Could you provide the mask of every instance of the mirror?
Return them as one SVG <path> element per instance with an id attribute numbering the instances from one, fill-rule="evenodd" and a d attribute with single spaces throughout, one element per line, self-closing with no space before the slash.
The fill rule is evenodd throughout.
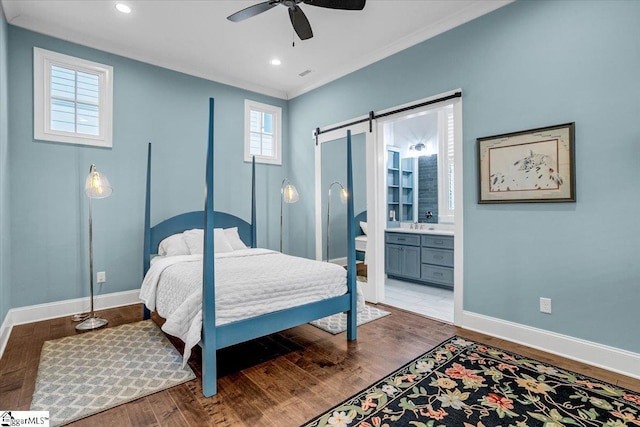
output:
<path id="1" fill-rule="evenodd" d="M 452 222 L 453 194 L 453 109 L 449 106 L 418 113 L 412 113 L 384 124 L 384 136 L 387 149 L 387 199 L 388 227 L 399 227 L 401 223 L 427 223 Z"/>
<path id="2" fill-rule="evenodd" d="M 347 258 L 347 207 L 341 196 L 341 187 L 347 188 L 346 137 L 326 142 L 321 144 L 321 161 L 322 245 L 322 259 L 342 263 Z M 364 134 L 352 135 L 353 198 L 354 206 L 354 212 L 356 216 L 366 210 L 366 147 Z M 357 221 L 356 225 L 356 236 L 363 233 Z M 329 238 L 327 241 L 327 227 L 329 231 Z M 329 200 L 329 190 L 331 191 Z"/>

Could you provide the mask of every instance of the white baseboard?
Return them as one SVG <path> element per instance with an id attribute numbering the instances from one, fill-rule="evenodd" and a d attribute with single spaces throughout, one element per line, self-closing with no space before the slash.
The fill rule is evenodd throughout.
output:
<path id="1" fill-rule="evenodd" d="M 465 310 L 461 327 L 510 341 L 584 363 L 638 379 L 640 379 L 640 354 L 617 348 L 556 333 L 474 313 Z"/>
<path id="2" fill-rule="evenodd" d="M 36 322 L 59 317 L 70 316 L 74 314 L 89 311 L 90 305 L 90 297 L 81 298 L 10 309 L 5 318 L 0 329 L 0 357 L 2 357 L 13 326 L 28 323 Z M 139 289 L 134 290 L 119 292 L 96 296 L 94 300 L 94 310 L 100 310 L 140 303 L 139 294 Z"/>

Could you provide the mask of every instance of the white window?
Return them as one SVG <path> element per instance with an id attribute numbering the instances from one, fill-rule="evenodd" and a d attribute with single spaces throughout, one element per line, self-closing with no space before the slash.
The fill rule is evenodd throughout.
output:
<path id="1" fill-rule="evenodd" d="M 282 161 L 281 156 L 281 142 L 282 112 L 281 108 L 249 100 L 245 100 L 245 161 L 250 161 L 254 155 L 257 162 L 281 165 Z"/>
<path id="2" fill-rule="evenodd" d="M 34 48 L 34 138 L 40 140 L 108 147 L 112 147 L 112 108 L 113 86 L 113 67 L 38 48 Z"/>
<path id="3" fill-rule="evenodd" d="M 453 105 L 448 105 L 438 111 L 439 117 L 439 132 L 440 143 L 438 167 L 439 171 L 439 180 L 442 184 L 438 186 L 439 223 L 453 223 L 454 219 L 454 171 L 454 110 Z"/>

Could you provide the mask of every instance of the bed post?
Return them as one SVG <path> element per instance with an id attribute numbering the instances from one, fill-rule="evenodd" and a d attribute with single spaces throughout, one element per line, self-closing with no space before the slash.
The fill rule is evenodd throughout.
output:
<path id="1" fill-rule="evenodd" d="M 147 170 L 146 175 L 146 190 L 145 207 L 144 230 L 143 255 L 143 279 L 149 269 L 150 265 L 150 255 L 151 251 L 150 238 L 150 195 L 151 187 L 150 189 L 151 182 L 150 178 L 151 170 L 151 144 L 149 141 L 148 146 Z M 149 319 L 151 314 L 149 309 L 143 304 L 142 316 L 144 320 Z"/>
<path id="2" fill-rule="evenodd" d="M 257 226 L 256 221 L 256 197 L 255 186 L 256 188 L 255 181 L 255 155 L 252 158 L 252 186 L 251 223 L 251 238 L 252 242 L 251 247 L 256 248 L 257 247 L 256 234 L 256 230 Z"/>
<path id="3" fill-rule="evenodd" d="M 347 201 L 347 236 L 348 240 L 347 251 L 347 284 L 350 295 L 350 309 L 347 314 L 347 340 L 355 340 L 357 337 L 357 299 L 356 272 L 355 259 L 356 255 L 355 250 L 355 234 L 353 192 L 352 152 L 351 143 L 351 131 L 347 130 L 347 192 L 348 196 Z"/>
<path id="4" fill-rule="evenodd" d="M 202 337 L 202 383 L 204 396 L 209 397 L 217 393 L 216 345 L 215 302 L 214 251 L 213 235 L 214 231 L 213 217 L 214 211 L 214 176 L 213 172 L 214 162 L 214 152 L 213 148 L 214 134 L 214 99 L 210 97 L 209 108 L 209 126 L 206 168 L 205 197 L 204 240 L 203 263 L 203 290 L 202 313 L 203 318 Z"/>

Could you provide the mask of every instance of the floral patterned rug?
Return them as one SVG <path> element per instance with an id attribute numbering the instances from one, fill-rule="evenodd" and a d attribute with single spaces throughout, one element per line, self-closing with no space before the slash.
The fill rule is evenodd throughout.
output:
<path id="1" fill-rule="evenodd" d="M 389 427 L 402 426 L 429 427 L 453 426 L 458 427 L 520 427 L 605 426 L 609 427 L 640 426 L 640 394 L 506 351 L 457 337 L 453 337 L 366 389 L 304 425 L 312 427 L 331 426 Z"/>

